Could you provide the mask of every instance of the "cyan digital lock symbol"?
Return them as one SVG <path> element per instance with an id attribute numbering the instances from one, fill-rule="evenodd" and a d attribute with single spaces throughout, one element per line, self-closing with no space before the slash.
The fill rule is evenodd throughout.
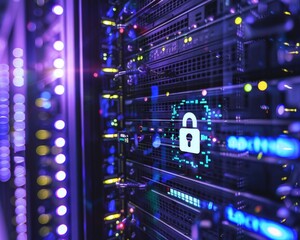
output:
<path id="1" fill-rule="evenodd" d="M 200 132 L 197 128 L 197 120 L 195 115 L 191 112 L 187 112 L 183 117 L 182 123 L 182 127 L 179 131 L 179 147 L 181 151 L 186 152 L 197 154 L 201 153 L 200 152 Z M 192 128 L 188 128 L 187 125 L 187 120 L 191 118 L 192 124 Z"/>

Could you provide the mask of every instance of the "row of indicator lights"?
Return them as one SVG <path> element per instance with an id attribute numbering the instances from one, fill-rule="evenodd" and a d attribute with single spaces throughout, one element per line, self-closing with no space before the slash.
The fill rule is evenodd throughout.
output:
<path id="1" fill-rule="evenodd" d="M 215 211 L 219 208 L 213 203 L 214 202 L 201 200 L 190 195 L 184 193 L 180 191 L 170 188 L 168 192 L 166 193 L 169 195 L 179 199 L 195 207 L 201 208 L 202 209 L 206 209 Z"/>
<path id="2" fill-rule="evenodd" d="M 112 144 L 108 149 L 109 156 L 105 160 L 106 164 L 105 169 L 105 174 L 107 175 L 103 181 L 103 184 L 107 186 L 112 186 L 114 187 L 116 183 L 120 181 L 120 178 L 111 176 L 115 174 L 115 168 L 116 160 L 115 156 L 116 152 L 116 147 Z M 120 218 L 122 214 L 116 213 L 111 213 L 117 210 L 116 204 L 116 200 L 112 199 L 107 202 L 107 206 L 106 213 L 104 219 L 105 222 L 110 222 Z M 106 111 L 110 107 L 109 100 L 115 100 L 119 99 L 119 95 L 115 94 L 102 94 L 101 105 L 102 107 L 104 103 L 107 105 Z M 114 128 L 107 129 L 107 133 L 102 135 L 103 138 L 108 139 L 112 139 L 114 140 L 118 138 L 118 134 L 116 134 Z M 103 73 L 114 73 L 118 72 L 118 69 L 106 67 L 101 69 Z M 113 127 L 118 127 L 118 121 L 117 117 L 112 119 L 108 120 L 108 124 Z M 110 224 L 110 228 L 108 231 L 108 236 L 110 237 L 114 234 L 115 230 L 112 224 Z M 109 116 L 100 109 L 99 113 L 105 118 Z M 116 233 L 116 237 L 118 237 L 120 233 Z M 103 56 L 107 57 L 107 52 Z"/>
<path id="3" fill-rule="evenodd" d="M 107 164 L 105 168 L 107 175 L 103 181 L 103 184 L 107 186 L 115 186 L 115 184 L 121 180 L 120 178 L 111 176 L 115 174 L 116 157 L 115 159 L 116 147 L 113 145 L 111 145 L 108 150 L 110 155 L 106 159 Z M 104 222 L 110 222 L 117 219 L 121 217 L 121 213 L 111 213 L 117 211 L 116 205 L 116 201 L 113 199 L 107 203 L 107 211 L 104 218 Z M 112 53 L 112 49 L 107 49 L 108 52 L 103 53 L 103 60 L 107 62 L 107 66 L 102 68 L 100 72 L 108 74 L 113 74 L 119 72 L 118 68 L 109 67 L 111 63 L 108 61 L 109 57 Z M 116 134 L 114 128 L 118 126 L 118 118 L 113 118 L 115 119 L 108 120 L 109 124 L 112 128 L 108 129 L 106 134 L 103 134 L 102 137 L 106 139 L 118 139 L 118 134 Z M 104 94 L 100 97 L 102 97 L 102 101 L 101 105 L 106 103 L 109 109 L 109 100 L 115 100 L 119 99 L 119 95 L 115 94 Z M 113 224 L 110 224 L 110 228 L 108 231 L 108 237 L 112 237 L 115 231 Z M 102 22 L 104 25 L 108 25 L 115 26 L 115 22 L 111 22 L 107 20 L 103 20 Z M 105 118 L 108 117 L 107 114 L 100 109 L 99 113 Z M 125 227 L 123 223 L 119 224 L 118 220 L 116 224 L 121 228 L 117 230 L 119 230 Z M 112 38 L 108 38 L 110 44 L 112 44 Z M 115 235 L 117 238 L 120 234 L 116 231 Z M 98 74 L 94 74 L 94 78 L 98 76 Z"/>
<path id="4" fill-rule="evenodd" d="M 282 105 L 278 105 L 277 108 L 277 114 L 281 116 L 282 115 L 289 112 L 297 112 L 297 109 L 295 108 L 287 108 Z M 267 82 L 263 81 L 260 81 L 257 85 L 258 90 L 263 91 L 267 90 L 268 86 Z M 293 88 L 293 87 L 289 85 L 284 83 L 285 84 L 279 84 L 278 86 L 279 90 L 292 90 Z M 253 87 L 253 85 L 249 83 L 248 83 L 244 85 L 244 91 L 248 93 L 252 91 Z"/>
<path id="5" fill-rule="evenodd" d="M 1 89 L 0 94 L 0 109 L 1 107 L 0 116 L 0 124 L 1 122 L 0 128 L 1 142 L 0 140 L 1 145 L 0 152 L 0 181 L 3 182 L 8 182 L 11 176 L 10 154 L 9 125 L 9 97 L 10 99 L 9 90 L 9 66 L 6 64 L 0 64 L 0 85 Z"/>
<path id="6" fill-rule="evenodd" d="M 52 126 L 48 126 L 56 130 L 52 131 L 44 129 L 39 129 L 35 134 L 37 139 L 44 143 L 36 147 L 36 153 L 41 159 L 49 154 L 54 155 L 54 160 L 57 165 L 57 169 L 53 174 L 49 173 L 44 173 L 38 176 L 36 183 L 40 186 L 40 190 L 37 193 L 37 197 L 42 201 L 46 200 L 52 197 L 54 192 L 55 197 L 59 200 L 55 208 L 56 217 L 57 216 L 61 217 L 56 228 L 56 234 L 63 237 L 68 231 L 68 226 L 65 217 L 68 211 L 67 202 L 67 197 L 68 193 L 66 186 L 67 174 L 65 170 L 66 156 L 63 152 L 66 144 L 66 140 L 63 136 L 63 132 L 66 126 L 65 121 L 61 118 L 54 121 Z M 60 39 L 58 39 L 52 43 L 53 51 L 62 54 L 53 60 L 53 70 L 52 74 L 53 78 L 57 83 L 53 90 L 53 94 L 59 96 L 63 96 L 65 92 L 65 88 L 63 84 L 58 82 L 64 77 L 65 73 L 64 71 L 65 63 L 62 52 L 65 47 L 64 42 Z M 48 226 L 55 224 L 50 222 L 55 216 L 53 213 L 48 213 L 44 210 L 40 210 L 38 220 L 42 226 L 40 229 L 39 233 L 41 237 L 46 238 L 53 236 L 52 227 Z M 43 91 L 40 95 L 40 97 L 36 99 L 35 103 L 37 107 L 45 109 L 46 111 L 51 110 L 53 102 L 53 96 L 51 91 Z M 60 17 L 64 12 L 64 8 L 60 5 L 54 5 L 52 8 L 52 14 L 53 14 L 60 18 Z M 45 141 L 49 141 L 53 138 L 53 146 L 48 146 Z M 57 186 L 56 189 L 52 189 L 53 185 Z"/>
<path id="7" fill-rule="evenodd" d="M 116 152 L 116 147 L 112 144 L 108 149 L 109 156 L 105 159 L 106 164 L 105 168 L 107 176 L 106 176 L 104 181 L 103 179 L 103 184 L 107 186 L 112 186 L 114 187 L 116 183 L 120 182 L 121 179 L 117 177 L 112 177 L 115 173 L 115 168 L 116 160 L 115 156 Z M 121 215 L 120 213 L 113 213 L 117 211 L 116 199 L 112 199 L 107 202 L 107 206 L 106 213 L 104 219 L 105 223 L 110 223 L 114 220 L 118 219 L 122 216 Z M 102 97 L 102 101 L 105 102 L 109 99 L 110 100 L 114 100 L 119 98 L 119 95 L 113 94 L 103 94 Z M 108 234 L 107 232 L 108 237 L 112 237 L 114 233 L 117 238 L 119 236 L 119 232 L 117 232 L 116 233 L 114 224 L 110 224 L 110 228 L 108 230 Z M 107 133 L 102 135 L 103 138 L 108 139 L 113 139 L 113 140 L 118 138 L 118 134 L 114 133 L 110 133 L 108 129 Z M 119 119 L 115 118 L 111 120 L 107 120 L 109 121 L 111 126 L 113 127 L 117 127 L 118 125 L 118 120 Z M 121 230 L 126 226 L 122 223 L 120 224 L 118 220 L 115 225 L 121 229 L 117 230 Z M 116 132 L 113 129 L 112 132 Z M 100 113 L 103 114 L 103 112 Z"/>
<path id="8" fill-rule="evenodd" d="M 106 27 L 106 34 L 107 48 L 103 54 L 102 58 L 105 63 L 106 67 L 100 72 L 100 74 L 107 73 L 112 73 L 116 70 L 118 71 L 117 69 L 111 68 L 113 61 L 113 48 L 114 50 L 113 42 L 116 38 L 116 33 L 113 32 L 113 29 L 116 29 L 116 23 L 113 19 L 116 12 L 116 8 L 112 7 L 111 7 L 106 14 L 108 18 L 106 19 L 102 19 L 102 21 L 101 22 L 104 27 Z M 98 73 L 94 72 L 94 77 L 98 77 Z"/>
<path id="9" fill-rule="evenodd" d="M 19 48 L 15 48 L 12 53 L 14 58 L 13 61 L 14 70 L 13 71 L 13 83 L 15 92 L 13 98 L 13 109 L 14 113 L 13 118 L 13 123 L 14 129 L 12 142 L 14 150 L 14 174 L 15 196 L 15 212 L 16 216 L 15 219 L 17 239 L 27 240 L 27 225 L 26 202 L 26 164 L 24 152 L 26 150 L 25 147 L 26 136 L 25 132 L 26 120 L 26 116 L 25 97 L 23 93 L 27 90 L 25 89 L 24 72 L 24 62 L 23 57 L 24 53 L 23 49 Z"/>
<path id="10" fill-rule="evenodd" d="M 261 91 L 263 91 L 267 90 L 268 86 L 267 82 L 265 81 L 261 81 L 257 84 L 257 88 Z M 253 85 L 249 83 L 248 83 L 244 85 L 244 91 L 247 92 L 251 92 L 253 88 Z"/>

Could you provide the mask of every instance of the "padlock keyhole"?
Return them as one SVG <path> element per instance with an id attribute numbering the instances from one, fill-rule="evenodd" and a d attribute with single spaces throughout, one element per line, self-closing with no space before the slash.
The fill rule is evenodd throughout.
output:
<path id="1" fill-rule="evenodd" d="M 188 143 L 188 147 L 191 147 L 191 142 L 193 137 L 192 136 L 189 132 L 186 136 L 186 139 Z"/>

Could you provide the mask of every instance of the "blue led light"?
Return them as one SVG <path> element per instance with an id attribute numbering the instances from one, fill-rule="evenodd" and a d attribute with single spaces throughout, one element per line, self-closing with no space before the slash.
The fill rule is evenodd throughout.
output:
<path id="1" fill-rule="evenodd" d="M 225 218 L 230 222 L 240 226 L 252 232 L 254 232 L 265 237 L 269 239 L 280 240 L 296 240 L 297 236 L 294 230 L 290 228 L 279 223 L 273 222 L 273 221 L 261 218 L 255 216 L 238 210 L 228 205 L 225 210 Z"/>
<path id="2" fill-rule="evenodd" d="M 159 134 L 155 134 L 153 137 L 152 145 L 155 149 L 156 148 L 160 147 L 161 143 L 161 140 Z"/>
<path id="3" fill-rule="evenodd" d="M 130 31 L 129 29 L 128 36 L 133 39 L 136 38 L 136 34 L 134 30 L 131 29 Z"/>
<path id="4" fill-rule="evenodd" d="M 45 91 L 41 93 L 41 98 L 48 100 L 50 100 L 51 96 L 51 93 L 47 91 Z"/>
<path id="5" fill-rule="evenodd" d="M 113 212 L 116 211 L 116 201 L 115 200 L 111 200 L 108 204 L 108 210 L 109 212 Z"/>
<path id="6" fill-rule="evenodd" d="M 106 169 L 107 173 L 107 174 L 112 175 L 114 174 L 114 166 L 113 165 L 109 165 L 109 167 L 108 165 Z"/>
<path id="7" fill-rule="evenodd" d="M 111 156 L 107 158 L 107 162 L 111 164 L 113 163 L 115 159 L 114 156 Z"/>
<path id="8" fill-rule="evenodd" d="M 44 109 L 50 109 L 51 107 L 51 102 L 47 101 L 44 101 L 42 106 L 43 106 Z"/>
<path id="9" fill-rule="evenodd" d="M 107 11 L 106 16 L 112 18 L 114 14 L 114 12 L 113 7 L 109 7 L 111 8 Z"/>
<path id="10" fill-rule="evenodd" d="M 112 30 L 113 29 L 109 26 L 108 28 L 107 26 L 106 33 L 109 34 Z"/>
<path id="11" fill-rule="evenodd" d="M 248 151 L 251 153 L 258 153 L 262 152 L 263 154 L 285 158 L 294 159 L 298 158 L 300 155 L 300 143 L 297 139 L 289 138 L 285 136 L 281 136 L 277 138 L 254 137 L 241 136 L 237 137 L 235 136 L 231 136 L 227 138 L 227 148 L 231 150 L 240 151 Z"/>
<path id="12" fill-rule="evenodd" d="M 113 128 L 108 128 L 107 130 L 107 134 L 111 134 L 115 133 L 115 129 Z"/>
<path id="13" fill-rule="evenodd" d="M 109 150 L 110 153 L 113 154 L 117 151 L 116 150 L 115 146 L 111 146 Z"/>

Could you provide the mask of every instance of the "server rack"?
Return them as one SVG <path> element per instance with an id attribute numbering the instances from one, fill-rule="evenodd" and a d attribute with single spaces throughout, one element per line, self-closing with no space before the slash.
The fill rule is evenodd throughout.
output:
<path id="1" fill-rule="evenodd" d="M 261 0 L 196 0 L 172 0 L 50 1 L 29 1 L 7 2 L 3 8 L 12 28 L 1 26 L 1 37 L 8 40 L 8 49 L 1 49 L 0 77 L 1 91 L 1 121 L 1 141 L 1 191 L 12 197 L 13 206 L 4 194 L 0 195 L 6 221 L 13 220 L 13 225 L 6 224 L 11 239 L 299 239 L 298 181 L 300 144 L 299 139 L 299 57 L 300 37 L 297 31 L 299 24 L 299 2 L 295 0 L 287 1 Z"/>

